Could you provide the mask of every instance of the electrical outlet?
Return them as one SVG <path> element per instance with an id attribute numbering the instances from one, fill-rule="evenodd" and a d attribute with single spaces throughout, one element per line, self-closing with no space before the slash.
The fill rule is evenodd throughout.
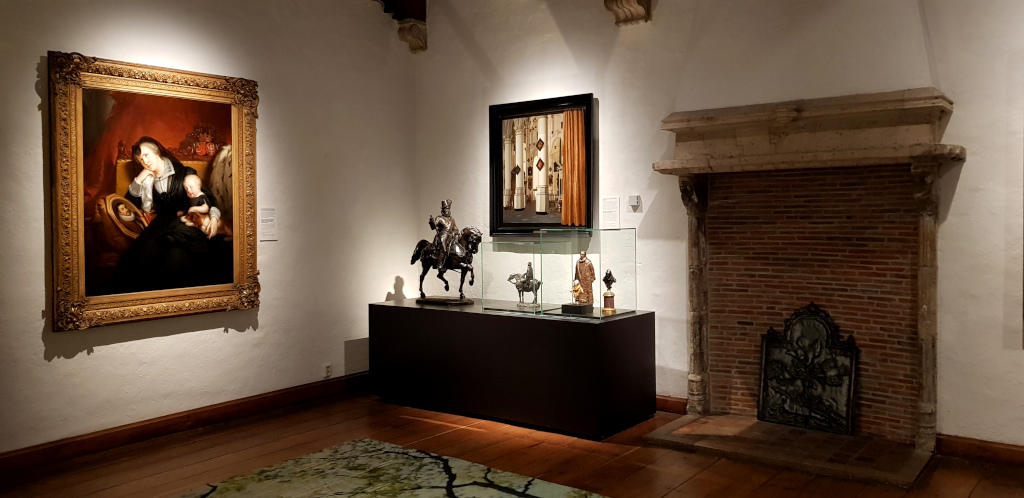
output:
<path id="1" fill-rule="evenodd" d="M 330 363 L 324 363 L 323 366 L 323 379 L 328 379 L 332 377 L 332 367 Z"/>

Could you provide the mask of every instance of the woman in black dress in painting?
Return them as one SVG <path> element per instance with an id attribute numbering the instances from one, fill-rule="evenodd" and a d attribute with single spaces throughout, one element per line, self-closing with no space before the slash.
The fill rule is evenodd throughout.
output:
<path id="1" fill-rule="evenodd" d="M 215 236 L 221 216 L 212 193 L 206 192 L 210 203 L 211 224 L 205 233 L 198 228 L 185 225 L 180 218 L 181 214 L 188 211 L 190 203 L 183 184 L 185 176 L 198 174 L 195 169 L 185 166 L 156 140 L 150 137 L 143 137 L 131 147 L 134 164 L 141 169 L 129 187 L 125 197 L 152 219 L 132 245 L 120 258 L 110 290 L 114 293 L 135 292 L 227 283 L 231 283 L 233 267 L 230 241 L 225 241 L 223 236 Z"/>

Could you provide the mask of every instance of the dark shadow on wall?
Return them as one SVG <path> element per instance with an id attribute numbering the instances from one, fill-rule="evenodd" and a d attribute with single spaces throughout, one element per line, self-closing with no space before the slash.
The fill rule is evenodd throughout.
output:
<path id="1" fill-rule="evenodd" d="M 585 12 L 570 2 L 546 2 L 546 6 L 557 27 L 563 43 L 572 55 L 576 63 L 587 76 L 594 78 L 593 94 L 602 94 L 605 84 L 599 83 L 606 74 L 620 36 L 621 28 L 615 25 L 615 17 L 599 2 L 594 2 Z"/>
<path id="2" fill-rule="evenodd" d="M 44 359 L 49 362 L 56 358 L 72 358 L 81 353 L 92 354 L 97 347 L 207 330 L 222 329 L 225 334 L 234 331 L 241 332 L 258 329 L 258 309 L 217 312 L 189 316 L 157 319 L 144 322 L 106 326 L 81 330 L 58 332 L 52 331 L 52 314 L 47 314 L 41 336 L 44 347 Z"/>
<path id="3" fill-rule="evenodd" d="M 404 293 L 404 279 L 400 276 L 396 276 L 394 284 L 394 292 L 388 292 L 386 295 L 385 301 L 395 301 L 408 299 Z"/>
<path id="4" fill-rule="evenodd" d="M 52 330 L 53 312 L 53 276 L 52 253 L 52 192 L 50 187 L 52 177 L 51 166 L 50 117 L 48 82 L 48 65 L 47 56 L 40 56 L 37 66 L 37 81 L 34 88 L 39 98 L 39 105 L 42 146 L 42 163 L 38 166 L 42 174 L 42 181 L 43 189 L 42 196 L 44 220 L 42 226 L 44 231 L 43 238 L 43 246 L 40 252 L 44 258 L 44 308 L 41 315 L 44 320 L 43 335 Z"/>
<path id="5" fill-rule="evenodd" d="M 368 371 L 370 367 L 369 362 L 369 337 L 349 340 L 344 342 L 344 355 L 345 359 L 344 366 L 344 375 L 348 375 Z"/>
<path id="6" fill-rule="evenodd" d="M 678 177 L 673 175 L 666 175 L 652 171 L 648 175 L 648 183 L 645 191 L 654 192 L 651 200 L 646 204 L 647 212 L 637 228 L 637 237 L 643 239 L 650 239 L 679 241 L 681 254 L 681 258 L 685 259 L 687 252 L 688 224 L 688 216 L 678 188 Z M 681 285 L 685 287 L 685 280 Z"/>
<path id="7" fill-rule="evenodd" d="M 657 365 L 656 368 L 656 378 L 659 382 L 656 391 L 658 394 L 681 398 L 686 398 L 688 391 L 688 372 L 678 369 Z M 674 386 L 674 390 L 669 388 Z"/>
<path id="8" fill-rule="evenodd" d="M 949 214 L 952 202 L 965 163 L 947 165 L 943 165 L 939 170 L 935 181 L 939 183 L 938 216 L 938 222 L 940 226 L 945 222 Z M 968 161 L 969 159 L 969 151 L 968 152 Z"/>
<path id="9" fill-rule="evenodd" d="M 44 234 L 42 251 L 45 270 L 45 306 L 41 312 L 44 323 L 41 333 L 41 340 L 44 346 L 44 359 L 49 362 L 56 358 L 72 358 L 83 352 L 91 355 L 96 347 L 211 329 L 222 329 L 226 333 L 231 330 L 242 331 L 258 328 L 258 309 L 208 313 L 206 314 L 153 320 L 140 323 L 124 324 L 73 331 L 53 332 L 53 253 L 52 249 L 53 209 L 51 157 L 49 92 L 48 85 L 48 66 L 46 56 L 41 56 L 37 68 L 37 79 L 35 89 L 40 99 L 39 110 L 43 152 L 41 165 L 43 190 L 41 196 L 44 208 Z"/>

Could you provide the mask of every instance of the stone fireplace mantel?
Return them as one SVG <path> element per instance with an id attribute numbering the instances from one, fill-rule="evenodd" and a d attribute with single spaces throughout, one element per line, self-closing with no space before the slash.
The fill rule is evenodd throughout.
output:
<path id="1" fill-rule="evenodd" d="M 913 200 L 918 212 L 917 337 L 920 348 L 920 386 L 915 443 L 919 450 L 933 452 L 935 442 L 936 366 L 936 258 L 938 187 L 934 179 L 943 165 L 963 162 L 967 156 L 963 146 L 940 143 L 953 109 L 953 102 L 933 87 L 898 91 L 672 113 L 662 121 L 662 129 L 676 134 L 674 159 L 653 163 L 654 171 L 679 177 L 679 186 L 689 219 L 688 246 L 689 282 L 688 286 L 690 363 L 687 412 L 694 415 L 711 414 L 708 338 L 709 332 L 709 298 L 707 218 L 709 174 L 818 168 L 848 168 L 906 164 L 914 182 Z"/>
<path id="2" fill-rule="evenodd" d="M 963 161 L 966 153 L 964 147 L 939 143 L 953 109 L 953 103 L 933 87 L 902 91 L 805 100 L 673 113 L 662 121 L 662 129 L 676 134 L 675 159 L 654 163 L 654 169 L 661 173 L 675 175 L 806 168 L 866 166 L 911 163 L 926 158 L 942 162 Z"/>

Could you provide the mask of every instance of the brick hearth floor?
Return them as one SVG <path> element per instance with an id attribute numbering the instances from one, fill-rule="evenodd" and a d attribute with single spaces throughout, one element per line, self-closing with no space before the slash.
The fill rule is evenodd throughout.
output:
<path id="1" fill-rule="evenodd" d="M 645 438 L 652 443 L 704 453 L 764 463 L 802 471 L 900 486 L 910 486 L 928 462 L 930 454 L 916 451 L 912 445 L 895 443 L 879 437 L 864 435 L 845 436 L 760 421 L 752 417 L 733 415 L 716 415 L 701 417 L 687 415 L 648 434 Z"/>

